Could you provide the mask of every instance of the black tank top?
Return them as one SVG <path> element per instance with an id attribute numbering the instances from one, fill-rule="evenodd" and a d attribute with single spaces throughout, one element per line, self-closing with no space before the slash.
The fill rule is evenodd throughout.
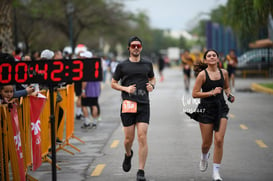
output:
<path id="1" fill-rule="evenodd" d="M 221 92 L 221 94 L 217 94 L 216 96 L 211 96 L 206 98 L 202 98 L 201 101 L 202 102 L 209 102 L 219 100 L 224 101 L 223 91 L 224 87 L 224 77 L 222 71 L 219 69 L 221 76 L 222 77 L 218 80 L 211 80 L 206 69 L 205 68 L 206 79 L 205 83 L 202 86 L 202 91 L 204 92 L 208 92 L 216 88 L 217 87 L 221 87 L 223 88 Z"/>

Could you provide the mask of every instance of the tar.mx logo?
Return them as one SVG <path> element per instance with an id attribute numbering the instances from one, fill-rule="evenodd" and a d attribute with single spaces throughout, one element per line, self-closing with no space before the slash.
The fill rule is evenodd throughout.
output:
<path id="1" fill-rule="evenodd" d="M 183 95 L 181 99 L 183 110 L 183 112 L 191 112 L 189 113 L 196 111 L 200 112 L 204 112 L 205 111 L 204 109 L 200 110 L 196 110 L 196 108 L 200 102 L 200 99 L 195 99 L 190 96 Z"/>

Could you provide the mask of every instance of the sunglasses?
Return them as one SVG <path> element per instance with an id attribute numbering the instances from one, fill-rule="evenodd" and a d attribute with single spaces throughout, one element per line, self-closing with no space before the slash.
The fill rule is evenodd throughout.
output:
<path id="1" fill-rule="evenodd" d="M 137 48 L 139 49 L 142 48 L 142 45 L 140 44 L 132 44 L 131 43 L 130 48 L 134 49 Z"/>

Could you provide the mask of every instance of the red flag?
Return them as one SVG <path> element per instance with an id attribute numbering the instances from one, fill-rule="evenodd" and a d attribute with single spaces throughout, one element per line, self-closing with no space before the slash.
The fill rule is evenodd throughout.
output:
<path id="1" fill-rule="evenodd" d="M 18 164 L 21 181 L 25 181 L 26 180 L 25 177 L 24 165 L 23 154 L 21 144 L 20 132 L 18 116 L 17 107 L 16 103 L 15 105 L 14 103 L 11 109 L 10 109 L 12 121 L 12 127 L 14 135 L 14 140 L 16 148 L 17 156 L 18 160 Z"/>
<path id="2" fill-rule="evenodd" d="M 32 144 L 33 166 L 33 171 L 34 171 L 38 168 L 39 168 L 42 163 L 41 150 L 41 139 L 40 135 L 41 129 L 40 125 L 41 125 L 39 116 L 40 116 L 41 113 L 46 100 L 46 97 L 40 94 L 36 97 L 37 96 L 30 96 L 30 112 L 32 136 Z"/>

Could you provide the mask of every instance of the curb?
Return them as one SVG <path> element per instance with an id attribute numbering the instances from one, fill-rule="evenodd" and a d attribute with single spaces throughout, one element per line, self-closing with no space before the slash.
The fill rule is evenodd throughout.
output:
<path id="1" fill-rule="evenodd" d="M 256 83 L 252 83 L 251 86 L 251 88 L 253 91 L 266 93 L 271 94 L 273 95 L 273 90 L 269 88 L 262 86 Z"/>

